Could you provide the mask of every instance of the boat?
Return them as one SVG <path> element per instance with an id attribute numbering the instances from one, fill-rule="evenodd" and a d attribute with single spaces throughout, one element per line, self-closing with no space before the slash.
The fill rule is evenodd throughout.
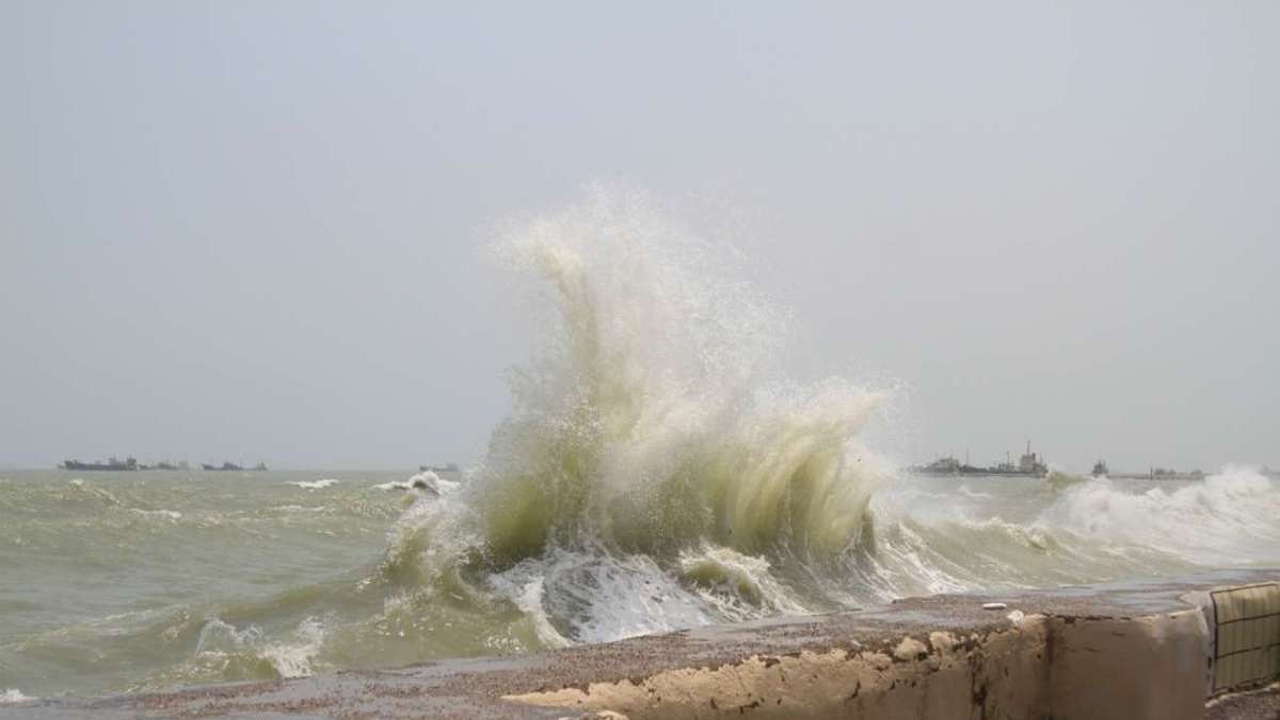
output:
<path id="1" fill-rule="evenodd" d="M 1091 473 L 1094 478 L 1098 477 L 1106 476 L 1110 473 L 1104 460 L 1100 459 L 1094 464 Z"/>
<path id="2" fill-rule="evenodd" d="M 145 468 L 140 466 L 135 458 L 129 457 L 122 461 L 112 456 L 106 463 L 87 463 L 72 459 L 64 460 L 61 466 L 64 470 L 85 471 L 136 471 Z"/>
<path id="3" fill-rule="evenodd" d="M 909 467 L 910 471 L 917 474 L 943 476 L 960 475 L 1008 476 L 1017 477 L 1045 477 L 1049 471 L 1047 464 L 1041 456 L 1031 450 L 1029 440 L 1026 451 L 1020 458 L 1019 463 L 1015 464 L 1008 460 L 989 467 L 977 467 L 961 462 L 952 456 L 944 456 L 927 465 Z"/>
<path id="4" fill-rule="evenodd" d="M 216 466 L 211 464 L 203 463 L 201 464 L 201 468 L 206 471 L 243 471 L 245 468 L 236 464 L 228 462 L 224 462 L 221 466 Z"/>
<path id="5" fill-rule="evenodd" d="M 451 462 L 441 466 L 425 465 L 419 465 L 419 472 L 429 472 L 441 473 L 445 472 L 454 473 L 459 472 L 459 466 L 455 463 Z"/>

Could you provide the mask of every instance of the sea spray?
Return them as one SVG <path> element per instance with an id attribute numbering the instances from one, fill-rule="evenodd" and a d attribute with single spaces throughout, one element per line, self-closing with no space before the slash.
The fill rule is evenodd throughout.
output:
<path id="1" fill-rule="evenodd" d="M 836 377 L 810 388 L 786 384 L 777 374 L 774 353 L 783 338 L 782 314 L 739 282 L 721 279 L 712 251 L 643 195 L 595 188 L 586 201 L 504 232 L 496 253 L 516 269 L 535 273 L 548 284 L 557 313 L 540 356 L 512 373 L 513 415 L 495 431 L 486 461 L 474 478 L 473 504 L 480 510 L 488 555 L 498 568 L 541 554 L 551 546 L 576 547 L 588 542 L 616 551 L 671 558 L 682 549 L 708 541 L 753 553 L 784 551 L 805 557 L 831 559 L 857 541 L 874 485 L 888 474 L 883 464 L 858 442 L 857 434 L 881 398 Z"/>
<path id="2" fill-rule="evenodd" d="M 1229 466 L 1201 481 L 1169 488 L 1157 484 L 1141 493 L 1132 493 L 1119 482 L 1101 478 L 1072 486 L 1042 518 L 1043 523 L 1113 547 L 1153 549 L 1203 565 L 1231 565 L 1275 559 L 1280 545 L 1280 495 L 1274 481 L 1249 467 Z"/>

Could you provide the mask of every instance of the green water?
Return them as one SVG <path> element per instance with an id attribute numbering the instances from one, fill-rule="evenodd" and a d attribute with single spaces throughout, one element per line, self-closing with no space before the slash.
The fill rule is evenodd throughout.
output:
<path id="1" fill-rule="evenodd" d="M 202 682 L 308 674 L 318 668 L 406 663 L 426 656 L 507 650 L 498 641 L 487 647 L 442 635 L 437 648 L 409 647 L 429 623 L 406 620 L 414 636 L 393 625 L 404 618 L 387 609 L 398 593 L 378 576 L 391 526 L 405 510 L 408 492 L 384 487 L 409 475 L 403 472 L 177 472 L 95 473 L 54 471 L 9 471 L 0 474 L 0 690 L 18 689 L 27 696 L 130 691 Z M 345 635 L 345 642 L 323 649 L 323 641 Z M 412 587 L 400 599 L 413 609 Z M 376 642 L 383 636 L 409 642 Z"/>
<path id="2" fill-rule="evenodd" d="M 1177 575 L 1206 567 L 1280 564 L 1280 492 L 1274 482 L 1246 469 L 1228 469 L 1196 483 L 1139 483 L 1077 478 L 1063 486 L 1032 479 L 897 477 L 876 492 L 866 512 L 866 528 L 845 551 L 816 558 L 786 544 L 736 547 L 677 521 L 670 535 L 637 548 L 632 537 L 615 542 L 604 525 L 551 544 L 514 564 L 504 553 L 487 553 L 479 510 L 492 504 L 477 480 L 428 478 L 435 491 L 408 490 L 406 472 L 126 473 L 0 472 L 0 693 L 9 698 L 116 693 L 227 681 L 299 676 L 342 669 L 392 667 L 446 657 L 525 653 L 568 644 L 768 615 L 818 612 L 921 593 L 1090 582 Z M 757 511 L 785 519 L 792 513 L 775 508 Z M 799 475 L 793 493 L 812 489 Z"/>

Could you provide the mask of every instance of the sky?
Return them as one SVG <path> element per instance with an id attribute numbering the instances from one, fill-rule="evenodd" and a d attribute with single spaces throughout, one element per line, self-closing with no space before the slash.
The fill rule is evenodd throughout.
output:
<path id="1" fill-rule="evenodd" d="M 895 390 L 874 438 L 903 463 L 949 453 L 994 463 L 1029 440 L 1057 466 L 1084 470 L 1102 456 L 1116 469 L 1216 467 L 1231 462 L 1280 464 L 1280 380 L 1277 376 L 1280 251 L 1280 5 L 1273 2 L 971 3 L 554 2 L 550 3 L 80 2 L 2 0 L 0 17 L 0 465 L 48 468 L 65 457 L 261 461 L 285 468 L 392 468 L 482 458 L 491 429 L 511 407 L 503 373 L 528 357 L 531 334 L 508 282 L 483 251 L 494 223 L 574 202 L 588 182 L 617 182 L 737 221 L 753 284 L 791 312 L 795 375 L 848 374 Z"/>

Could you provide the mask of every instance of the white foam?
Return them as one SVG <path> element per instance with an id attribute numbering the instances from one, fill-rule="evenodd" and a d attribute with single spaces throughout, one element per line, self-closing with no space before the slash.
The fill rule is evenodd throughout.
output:
<path id="1" fill-rule="evenodd" d="M 704 544 L 698 550 L 682 550 L 678 560 L 680 571 L 687 584 L 692 582 L 699 597 L 718 610 L 725 620 L 742 620 L 768 614 L 781 613 L 793 615 L 808 614 L 808 609 L 781 583 L 771 574 L 771 562 L 763 557 L 747 555 L 729 548 Z"/>
<path id="2" fill-rule="evenodd" d="M 37 698 L 30 697 L 25 695 L 18 689 L 14 688 L 10 688 L 0 693 L 0 704 L 11 704 L 35 701 Z"/>
<path id="3" fill-rule="evenodd" d="M 315 490 L 327 488 L 340 482 L 338 479 L 328 478 L 311 481 L 290 481 L 286 483 L 304 489 L 311 490 Z"/>
<path id="4" fill-rule="evenodd" d="M 681 587 L 675 579 L 660 569 L 652 558 L 644 555 L 612 556 L 596 548 L 592 551 L 554 550 L 539 558 L 526 560 L 505 572 L 490 578 L 491 586 L 531 616 L 541 636 L 588 643 L 608 642 L 635 636 L 711 624 L 718 619 L 708 604 L 700 596 Z M 567 635 L 556 627 L 567 628 Z"/>
<path id="5" fill-rule="evenodd" d="M 308 617 L 302 621 L 296 629 L 293 642 L 267 644 L 259 650 L 259 654 L 270 662 L 279 674 L 284 678 L 306 677 L 313 674 L 312 660 L 318 653 L 326 636 L 324 625 L 318 618 Z"/>
<path id="6" fill-rule="evenodd" d="M 569 646 L 571 642 L 557 631 L 551 623 L 543 606 L 544 586 L 542 578 L 536 578 L 526 584 L 521 591 L 515 594 L 513 599 L 518 608 L 530 616 L 533 620 L 539 640 L 546 645 L 553 648 L 560 648 Z"/>
<path id="7" fill-rule="evenodd" d="M 318 618 L 306 617 L 294 630 L 292 642 L 267 642 L 263 630 L 256 625 L 250 625 L 242 630 L 220 619 L 211 619 L 202 627 L 197 643 L 196 654 L 220 658 L 247 653 L 267 660 L 281 677 L 288 678 L 309 676 L 313 673 L 312 661 L 320 649 L 326 636 L 324 625 Z"/>
<path id="8" fill-rule="evenodd" d="M 130 508 L 131 512 L 135 513 L 144 517 L 162 518 L 174 521 L 180 520 L 183 516 L 181 512 L 177 511 L 160 509 L 154 510 L 149 510 L 134 508 Z"/>
<path id="9" fill-rule="evenodd" d="M 1218 473 L 1171 490 L 1159 486 L 1137 493 L 1123 483 L 1101 478 L 1071 486 L 1043 516 L 1042 522 L 1120 547 L 1153 548 L 1204 565 L 1232 565 L 1280 562 L 1280 529 L 1275 520 L 1280 514 L 1280 494 L 1272 481 L 1250 468 L 1228 467 Z"/>
<path id="10" fill-rule="evenodd" d="M 372 486 L 376 489 L 385 490 L 403 490 L 426 489 L 440 495 L 456 492 L 462 486 L 459 482 L 448 480 L 440 477 L 433 471 L 427 470 L 414 475 L 405 480 L 391 481 Z"/>

